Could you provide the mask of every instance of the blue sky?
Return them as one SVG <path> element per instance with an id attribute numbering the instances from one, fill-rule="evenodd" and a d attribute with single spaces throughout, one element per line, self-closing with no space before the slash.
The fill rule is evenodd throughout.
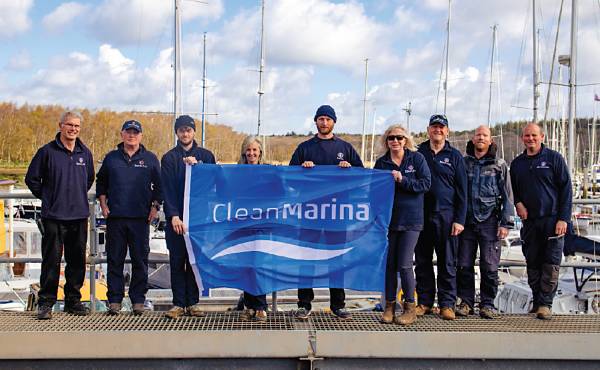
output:
<path id="1" fill-rule="evenodd" d="M 319 104 L 331 104 L 338 114 L 337 132 L 361 132 L 363 119 L 364 59 L 369 58 L 367 126 L 381 132 L 389 124 L 407 122 L 402 108 L 412 101 L 411 130 L 422 131 L 430 115 L 442 110 L 442 102 L 437 97 L 440 68 L 442 63 L 448 5 L 448 0 L 393 1 L 266 0 L 266 67 L 262 133 L 307 132 L 314 129 L 312 115 Z M 58 104 L 79 108 L 170 112 L 172 108 L 172 80 L 173 0 L 98 0 L 94 1 L 24 0 L 16 1 L 0 0 L 0 100 L 23 104 Z M 532 111 L 517 107 L 532 107 L 531 68 L 531 2 L 524 0 L 452 0 L 452 11 L 449 84 L 447 113 L 451 129 L 468 129 L 487 122 L 491 25 L 498 24 L 498 62 L 494 71 L 492 122 L 531 118 Z M 207 109 L 211 120 L 230 125 L 240 132 L 256 132 L 260 10 L 260 1 L 205 0 L 206 4 L 193 0 L 181 0 L 183 21 L 182 60 L 183 109 L 192 114 L 201 111 L 202 33 L 207 32 L 207 72 L 208 76 Z M 597 52 L 600 48 L 600 0 L 580 0 L 578 77 L 581 84 L 600 83 Z M 540 31 L 541 79 L 547 82 L 560 0 L 538 0 L 537 13 Z M 585 86 L 578 89 L 578 115 L 591 116 L 594 111 L 593 93 L 600 92 L 600 86 Z M 570 2 L 566 0 L 558 50 L 560 55 L 569 53 Z M 549 116 L 556 117 L 561 113 L 557 95 L 553 94 Z M 541 89 L 540 107 L 544 107 L 545 85 Z M 565 106 L 567 90 L 560 89 Z M 563 83 L 567 80 L 568 70 L 563 70 Z"/>

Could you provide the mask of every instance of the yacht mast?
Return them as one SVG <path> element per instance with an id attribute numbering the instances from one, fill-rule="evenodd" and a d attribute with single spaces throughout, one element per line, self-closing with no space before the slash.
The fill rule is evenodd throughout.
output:
<path id="1" fill-rule="evenodd" d="M 569 92 L 568 129 L 569 133 L 568 138 L 568 164 L 572 177 L 575 173 L 575 147 L 576 105 L 577 63 L 577 24 L 578 4 L 577 0 L 572 0 L 571 40 L 569 71 Z"/>
<path id="2" fill-rule="evenodd" d="M 181 34 L 180 11 L 181 3 L 180 5 L 180 0 L 174 0 L 174 70 L 174 104 L 173 108 L 174 116 L 174 121 L 182 112 L 182 108 L 180 99 L 181 95 L 181 61 L 180 52 Z M 175 146 L 177 143 L 177 138 L 175 135 Z"/>
<path id="3" fill-rule="evenodd" d="M 496 38 L 497 26 L 495 23 L 492 28 L 493 34 L 492 41 L 492 45 L 490 65 L 489 97 L 488 102 L 488 114 L 487 119 L 488 127 L 491 127 L 491 111 L 492 99 L 493 83 L 494 83 L 493 79 L 494 63 L 495 54 Z"/>
<path id="4" fill-rule="evenodd" d="M 262 98 L 264 94 L 263 87 L 263 75 L 265 63 L 264 34 L 264 21 L 265 1 L 263 0 L 261 2 L 261 21 L 260 44 L 260 53 L 259 76 L 259 85 L 257 93 L 258 93 L 258 113 L 257 136 L 260 137 L 261 119 L 262 102 Z"/>
<path id="5" fill-rule="evenodd" d="M 446 52 L 445 69 L 444 92 L 444 106 L 443 110 L 445 116 L 446 115 L 447 109 L 447 102 L 448 82 L 449 60 L 449 52 L 450 32 L 451 10 L 451 0 L 448 0 L 448 16 L 447 23 L 446 46 Z"/>
<path id="6" fill-rule="evenodd" d="M 365 136 L 367 112 L 366 111 L 367 99 L 368 67 L 368 58 L 367 58 L 363 61 L 365 61 L 365 72 L 364 87 L 363 110 L 362 134 L 361 145 L 361 158 L 364 159 L 365 149 Z"/>
<path id="7" fill-rule="evenodd" d="M 533 97 L 533 122 L 536 123 L 538 122 L 538 101 L 539 93 L 538 88 L 539 84 L 538 75 L 538 52 L 537 47 L 538 47 L 536 23 L 536 0 L 532 0 L 533 4 L 533 9 L 532 13 L 533 15 L 533 30 L 532 34 L 533 38 Z"/>
<path id="8" fill-rule="evenodd" d="M 202 122 L 201 120 L 202 126 L 201 147 L 205 147 L 205 104 L 206 82 L 206 32 L 204 32 L 203 39 L 203 68 L 202 91 Z"/>

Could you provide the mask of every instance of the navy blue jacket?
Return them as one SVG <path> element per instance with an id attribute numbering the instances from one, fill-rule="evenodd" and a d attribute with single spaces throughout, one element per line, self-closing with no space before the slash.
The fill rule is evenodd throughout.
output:
<path id="1" fill-rule="evenodd" d="M 572 202 L 572 189 L 570 175 L 564 159 L 559 153 L 546 147 L 542 144 L 541 152 L 533 156 L 528 156 L 526 150 L 511 162 L 510 173 L 515 205 L 520 202 L 525 206 L 530 219 L 552 216 L 557 216 L 559 220 L 570 222 Z"/>
<path id="2" fill-rule="evenodd" d="M 167 221 L 171 221 L 172 217 L 177 216 L 183 220 L 184 197 L 185 185 L 185 174 L 186 166 L 182 159 L 185 157 L 194 156 L 199 163 L 215 164 L 215 157 L 211 152 L 198 146 L 194 140 L 192 147 L 189 151 L 185 151 L 181 145 L 179 144 L 162 156 L 161 163 L 161 177 L 162 193 L 164 200 L 164 204 L 163 208 Z"/>
<path id="3" fill-rule="evenodd" d="M 431 173 L 431 186 L 429 190 L 425 195 L 425 213 L 453 210 L 453 222 L 458 224 L 465 225 L 467 206 L 467 177 L 462 154 L 458 150 L 454 148 L 446 141 L 443 149 L 435 155 L 431 149 L 429 140 L 420 144 L 418 151 L 425 157 Z"/>
<path id="4" fill-rule="evenodd" d="M 354 149 L 351 144 L 335 136 L 330 139 L 321 139 L 316 135 L 312 138 L 299 144 L 292 156 L 289 165 L 300 165 L 306 161 L 311 161 L 316 165 L 337 165 L 342 161 L 346 161 L 355 167 L 364 167 L 359 155 Z"/>
<path id="5" fill-rule="evenodd" d="M 411 151 L 405 148 L 403 160 L 398 167 L 391 158 L 389 151 L 377 160 L 374 167 L 375 169 L 390 170 L 395 170 L 401 172 L 402 176 L 401 182 L 396 182 L 395 187 L 394 202 L 391 220 L 389 226 L 390 230 L 411 230 L 418 231 L 422 230 L 424 221 L 423 209 L 424 203 L 424 193 L 429 190 L 431 183 L 431 175 L 425 159 L 421 153 Z"/>
<path id="6" fill-rule="evenodd" d="M 120 143 L 117 149 L 108 153 L 105 158 L 97 175 L 96 190 L 97 198 L 101 195 L 107 196 L 107 202 L 110 212 L 109 217 L 138 218 L 147 218 L 153 201 L 161 202 L 160 179 L 160 165 L 156 155 L 149 151 L 148 152 L 142 144 L 136 153 L 131 157 L 124 151 L 124 144 Z"/>
<path id="7" fill-rule="evenodd" d="M 512 190 L 506 162 L 500 158 L 496 158 L 497 146 L 493 142 L 485 155 L 478 160 L 475 156 L 475 149 L 472 141 L 468 141 L 466 151 L 467 155 L 464 158 L 468 181 L 468 192 L 467 225 L 472 225 L 488 220 L 493 214 L 499 217 L 499 226 L 507 228 L 514 228 L 514 207 L 512 203 Z"/>
<path id="8" fill-rule="evenodd" d="M 50 142 L 39 149 L 31 161 L 24 181 L 33 194 L 42 201 L 41 217 L 56 220 L 71 220 L 86 219 L 89 215 L 89 206 L 87 193 L 93 184 L 95 175 L 92 154 L 88 148 L 77 138 L 73 152 L 65 148 L 59 138 L 61 133 L 56 135 L 55 140 Z"/>

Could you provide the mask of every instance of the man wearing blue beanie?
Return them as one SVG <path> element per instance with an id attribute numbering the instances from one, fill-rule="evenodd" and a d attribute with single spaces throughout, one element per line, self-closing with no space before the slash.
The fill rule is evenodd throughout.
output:
<path id="1" fill-rule="evenodd" d="M 352 166 L 359 167 L 364 167 L 360 157 L 351 144 L 339 138 L 333 134 L 333 129 L 337 119 L 334 109 L 328 105 L 322 105 L 317 109 L 314 119 L 318 132 L 314 137 L 300 144 L 295 151 L 290 161 L 289 165 L 300 165 L 305 168 L 311 168 L 317 165 L 336 165 L 342 168 L 348 168 Z M 351 315 L 345 308 L 345 293 L 343 288 L 330 288 L 330 306 L 332 314 L 340 319 L 350 319 Z M 307 288 L 303 289 L 298 289 L 298 310 L 294 312 L 297 320 L 307 320 L 311 312 L 312 305 L 311 303 L 314 298 L 314 292 L 312 288 Z"/>

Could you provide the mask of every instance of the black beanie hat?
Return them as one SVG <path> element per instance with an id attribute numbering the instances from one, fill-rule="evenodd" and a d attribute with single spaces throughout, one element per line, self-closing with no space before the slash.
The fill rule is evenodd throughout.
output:
<path id="1" fill-rule="evenodd" d="M 327 105 L 323 105 L 318 108 L 314 117 L 314 121 L 316 122 L 317 118 L 321 116 L 325 116 L 329 117 L 335 122 L 337 122 L 337 119 L 336 114 L 334 110 L 331 106 Z"/>
<path id="2" fill-rule="evenodd" d="M 196 129 L 195 122 L 193 118 L 188 115 L 180 115 L 175 121 L 174 128 L 176 133 L 178 129 L 178 128 L 182 127 L 186 127 L 186 126 L 191 128 L 195 131 Z"/>

